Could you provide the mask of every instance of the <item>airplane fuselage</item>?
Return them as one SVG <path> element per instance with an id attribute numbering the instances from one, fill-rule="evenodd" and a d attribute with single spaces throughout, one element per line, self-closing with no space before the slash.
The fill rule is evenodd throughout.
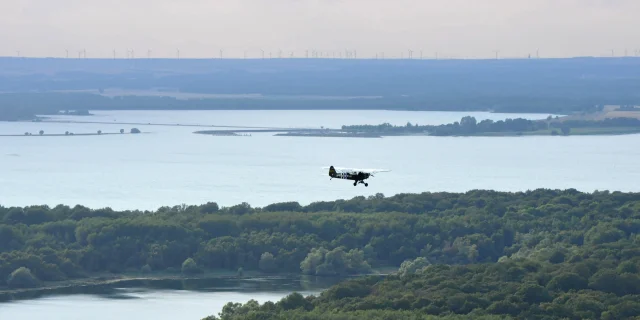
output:
<path id="1" fill-rule="evenodd" d="M 362 180 L 369 178 L 369 174 L 361 172 L 355 173 L 343 172 L 345 173 L 336 173 L 330 176 L 333 178 L 351 180 L 359 181 Z"/>
<path id="2" fill-rule="evenodd" d="M 354 187 L 358 183 L 364 183 L 366 187 L 367 186 L 369 185 L 363 182 L 367 179 L 369 178 L 371 174 L 366 172 L 336 172 L 335 168 L 332 165 L 329 170 L 329 175 L 332 179 L 334 178 L 338 179 L 353 180 L 354 182 Z"/>

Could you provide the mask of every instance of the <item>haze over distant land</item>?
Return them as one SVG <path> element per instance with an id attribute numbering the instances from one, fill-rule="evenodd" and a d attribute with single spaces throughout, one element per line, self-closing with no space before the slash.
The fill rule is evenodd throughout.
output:
<path id="1" fill-rule="evenodd" d="M 3 119 L 30 119 L 35 114 L 50 114 L 62 109 L 102 110 L 165 109 L 356 109 L 530 112 L 560 114 L 592 110 L 602 105 L 640 105 L 640 23 L 636 18 L 640 2 L 635 0 L 495 0 L 478 3 L 470 1 L 384 0 L 234 0 L 136 1 L 58 0 L 55 4 L 42 0 L 4 1 L 0 3 L 0 56 L 21 56 L 17 58 L 0 57 L 0 108 L 4 108 Z"/>
<path id="2" fill-rule="evenodd" d="M 62 110 L 255 109 L 373 109 L 400 110 L 485 111 L 565 114 L 577 111 L 592 111 L 599 105 L 640 105 L 640 58 L 592 58 L 497 60 L 381 60 L 321 59 L 268 59 L 262 60 L 188 59 L 52 59 L 0 58 L 0 109 L 22 109 L 17 118 L 28 118 L 33 114 L 48 114 Z"/>
<path id="3" fill-rule="evenodd" d="M 636 0 L 493 0 L 489 1 L 367 0 L 218 0 L 214 1 L 194 0 L 173 1 L 169 0 L 105 0 L 32 0 L 28 1 L 0 1 L 0 56 L 38 56 L 65 57 L 67 48 L 71 57 L 77 57 L 79 51 L 86 49 L 87 57 L 112 57 L 115 49 L 117 57 L 126 58 L 128 49 L 133 49 L 136 57 L 146 57 L 150 48 L 152 57 L 176 57 L 178 48 L 182 58 L 219 57 L 221 48 L 223 57 L 243 57 L 246 51 L 249 57 L 261 57 L 261 49 L 275 57 L 281 49 L 283 55 L 305 56 L 305 50 L 316 50 L 329 54 L 344 54 L 346 50 L 357 50 L 357 57 L 372 57 L 385 51 L 385 57 L 406 57 L 410 48 L 416 58 L 422 49 L 424 56 L 434 57 L 437 51 L 440 57 L 492 58 L 498 49 L 500 57 L 525 57 L 539 49 L 542 57 L 612 56 L 634 55 L 640 47 L 636 39 L 640 38 L 640 22 L 637 18 L 640 2 Z"/>

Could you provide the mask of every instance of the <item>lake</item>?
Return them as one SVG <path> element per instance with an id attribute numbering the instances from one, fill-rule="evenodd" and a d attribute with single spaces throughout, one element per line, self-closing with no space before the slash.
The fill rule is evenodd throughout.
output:
<path id="1" fill-rule="evenodd" d="M 324 289 L 344 279 L 336 278 L 305 277 L 279 277 L 244 279 L 222 279 L 139 281 L 111 286 L 80 288 L 74 288 L 75 294 L 66 294 L 52 295 L 29 300 L 20 300 L 0 304 L 0 319 L 41 319 L 84 320 L 88 318 L 94 320 L 137 319 L 172 320 L 178 319 L 199 320 L 210 315 L 217 315 L 228 301 L 243 303 L 253 299 L 261 303 L 269 301 L 277 301 L 294 291 L 306 295 L 317 295 Z"/>
<path id="2" fill-rule="evenodd" d="M 459 121 L 462 116 L 471 115 L 479 119 L 544 118 L 548 115 L 438 112 L 362 111 L 331 111 L 105 111 L 89 117 L 58 117 L 80 121 L 104 121 L 110 124 L 85 123 L 81 124 L 30 122 L 0 122 L 0 134 L 20 134 L 26 132 L 65 133 L 117 132 L 135 127 L 149 134 L 58 137 L 0 137 L 0 205 L 9 206 L 79 204 L 94 208 L 109 207 L 116 209 L 156 209 L 161 206 L 204 203 L 214 201 L 225 207 L 245 202 L 255 206 L 263 206 L 276 202 L 297 201 L 301 204 L 382 193 L 387 196 L 406 192 L 443 191 L 462 192 L 474 189 L 513 191 L 541 188 L 575 188 L 582 191 L 604 190 L 638 191 L 640 150 L 632 147 L 640 142 L 640 135 L 609 136 L 457 137 L 386 137 L 379 139 L 305 137 L 277 137 L 271 133 L 255 134 L 249 137 L 215 136 L 192 134 L 200 127 L 124 125 L 120 122 L 164 123 L 214 125 L 337 128 L 344 124 L 377 124 L 385 122 L 402 126 L 408 122 L 422 124 L 439 124 Z M 321 168 L 330 166 L 391 169 L 373 177 L 367 187 L 329 178 L 328 171 Z"/>
<path id="3" fill-rule="evenodd" d="M 110 133 L 137 127 L 147 134 L 58 137 L 0 137 L 0 206 L 79 204 L 94 208 L 109 207 L 116 209 L 148 209 L 183 204 L 201 204 L 212 200 L 226 206 L 247 202 L 253 206 L 263 206 L 276 202 L 297 201 L 304 205 L 314 201 L 345 199 L 382 193 L 388 196 L 399 193 L 433 191 L 463 192 L 474 189 L 513 191 L 541 188 L 573 188 L 583 191 L 605 190 L 638 191 L 640 176 L 640 149 L 632 147 L 640 142 L 640 135 L 606 136 L 456 137 L 386 137 L 381 139 L 277 137 L 270 133 L 242 137 L 197 135 L 194 131 L 204 129 L 185 125 L 207 125 L 338 128 L 343 125 L 391 123 L 397 125 L 450 123 L 470 114 L 478 120 L 516 118 L 541 119 L 548 115 L 438 112 L 362 111 L 107 111 L 88 117 L 57 117 L 66 120 L 106 122 L 110 124 L 30 123 L 0 122 L 0 134 L 47 133 L 93 133 L 99 130 Z M 0 319 L 175 319 L 197 319 L 219 312 L 226 301 L 245 302 L 252 298 L 261 302 L 278 300 L 296 288 L 296 284 L 278 282 L 264 288 L 229 286 L 228 290 L 205 290 L 161 289 L 145 285 L 137 289 L 127 288 L 108 295 L 67 295 L 0 304 Z M 329 178 L 325 167 L 331 165 L 342 167 L 381 168 L 393 170 L 374 176 L 367 187 Z M 180 124 L 184 126 L 123 125 L 125 122 Z M 305 290 L 311 293 L 321 291 L 322 285 Z"/>

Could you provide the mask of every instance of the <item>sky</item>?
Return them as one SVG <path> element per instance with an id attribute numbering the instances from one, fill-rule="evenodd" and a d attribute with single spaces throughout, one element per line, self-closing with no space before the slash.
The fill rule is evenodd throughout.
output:
<path id="1" fill-rule="evenodd" d="M 640 48 L 640 0 L 328 0 L 0 0 L 0 56 L 42 56 L 65 57 L 68 49 L 70 57 L 77 57 L 80 50 L 86 50 L 87 57 L 113 57 L 124 58 L 131 49 L 136 58 L 153 57 L 177 57 L 179 49 L 181 58 L 214 58 L 223 57 L 260 57 L 264 54 L 301 57 L 316 50 L 326 56 L 344 56 L 346 50 L 355 51 L 358 58 L 385 57 L 407 57 L 412 49 L 414 58 L 424 57 L 487 58 L 496 57 L 516 57 L 535 56 L 537 51 L 541 57 L 594 56 L 610 56 L 635 55 Z"/>

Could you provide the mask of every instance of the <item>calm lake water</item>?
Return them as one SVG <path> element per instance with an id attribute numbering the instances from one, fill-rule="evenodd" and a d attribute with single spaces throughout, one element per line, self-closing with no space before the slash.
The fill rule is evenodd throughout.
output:
<path id="1" fill-rule="evenodd" d="M 246 302 L 253 299 L 261 303 L 268 301 L 277 301 L 294 291 L 306 295 L 317 295 L 324 289 L 344 279 L 334 278 L 298 277 L 243 279 L 170 280 L 134 282 L 126 285 L 112 286 L 96 288 L 76 288 L 76 293 L 72 295 L 53 295 L 30 300 L 22 300 L 5 303 L 0 303 L 0 320 L 37 319 L 84 320 L 89 318 L 93 320 L 134 319 L 173 320 L 179 319 L 198 320 L 210 315 L 217 315 L 228 302 Z"/>
<path id="2" fill-rule="evenodd" d="M 640 143 L 640 135 L 576 137 L 387 137 L 380 139 L 277 137 L 270 134 L 255 134 L 250 137 L 220 137 L 192 134 L 198 127 L 124 125 L 123 122 L 195 124 L 212 125 L 337 128 L 345 124 L 442 124 L 460 120 L 462 116 L 473 115 L 477 120 L 516 118 L 541 119 L 548 115 L 433 112 L 357 111 L 127 111 L 123 112 L 97 112 L 93 117 L 59 117 L 79 121 L 103 121 L 111 124 L 21 123 L 0 122 L 0 134 L 21 134 L 28 132 L 65 133 L 117 132 L 135 127 L 149 134 L 58 137 L 0 137 L 0 205 L 9 206 L 79 204 L 95 208 L 106 207 L 117 209 L 156 209 L 163 205 L 198 204 L 213 201 L 225 206 L 246 202 L 256 207 L 284 201 L 311 202 L 382 193 L 386 195 L 409 192 L 440 191 L 464 192 L 473 189 L 490 189 L 516 191 L 539 188 L 573 188 L 583 191 L 605 190 L 638 191 L 640 187 L 640 149 L 633 147 Z M 106 295 L 66 295 L 33 300 L 0 304 L 0 319 L 197 319 L 219 312 L 226 301 L 245 302 L 252 298 L 261 302 L 278 300 L 295 289 L 295 285 L 277 282 L 264 288 L 229 286 L 228 290 L 199 291 L 150 288 L 137 290 L 125 289 Z M 330 181 L 325 166 L 392 169 L 373 178 L 367 187 L 338 180 Z M 313 287 L 307 292 L 318 292 L 321 288 Z"/>
<path id="3" fill-rule="evenodd" d="M 178 126 L 135 126 L 148 134 L 60 137 L 0 137 L 0 204 L 7 206 L 80 204 L 91 207 L 110 207 L 116 209 L 156 209 L 163 205 L 198 204 L 213 201 L 225 206 L 247 202 L 254 206 L 264 206 L 275 202 L 296 201 L 306 203 L 380 193 L 387 195 L 409 192 L 440 191 L 460 192 L 482 188 L 510 191 L 544 188 L 575 188 L 582 191 L 609 190 L 638 191 L 640 149 L 632 147 L 640 142 L 640 135 L 608 136 L 526 137 L 386 137 L 381 139 L 281 137 L 268 133 L 244 137 L 199 135 L 192 132 L 203 128 Z M 118 122 L 170 123 L 216 125 L 299 127 L 339 127 L 344 124 L 377 124 L 385 122 L 400 125 L 409 122 L 421 124 L 439 124 L 457 121 L 464 115 L 474 115 L 477 119 L 544 118 L 548 115 L 435 112 L 346 111 L 127 111 L 123 112 L 97 112 L 93 117 L 66 117 L 78 121 L 105 121 L 114 124 L 18 123 L 0 122 L 0 134 L 18 134 L 43 130 L 47 133 L 81 133 L 129 131 L 135 125 L 122 125 Z M 371 178 L 368 188 L 341 180 L 330 180 L 324 166 L 392 169 Z"/>

